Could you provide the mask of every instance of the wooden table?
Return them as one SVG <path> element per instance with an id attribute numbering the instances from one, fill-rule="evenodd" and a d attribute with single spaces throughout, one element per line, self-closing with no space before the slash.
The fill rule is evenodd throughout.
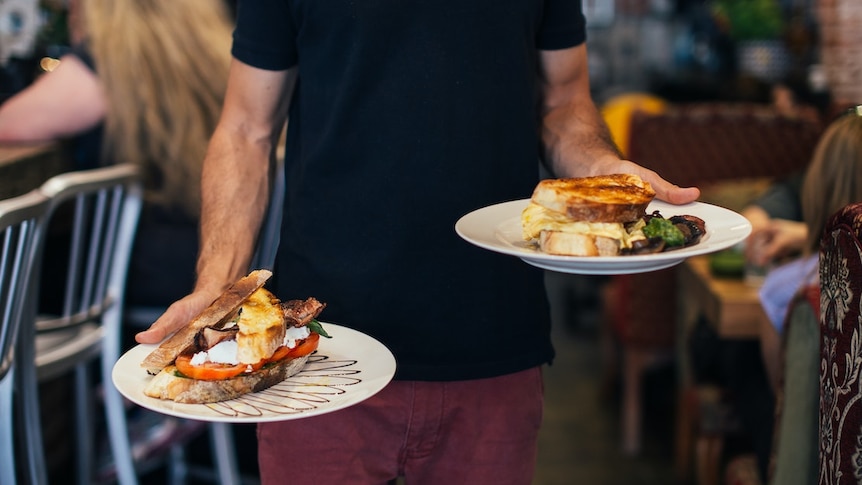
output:
<path id="1" fill-rule="evenodd" d="M 678 274 L 679 281 L 678 306 L 683 327 L 688 328 L 701 316 L 705 317 L 720 337 L 729 339 L 744 338 L 757 338 L 760 323 L 764 317 L 758 294 L 759 288 L 751 285 L 740 278 L 713 277 L 709 267 L 709 260 L 706 255 L 686 260 L 680 267 Z"/>
<path id="2" fill-rule="evenodd" d="M 680 265 L 678 276 L 677 360 L 678 364 L 678 399 L 676 457 L 677 473 L 680 479 L 690 480 L 690 467 L 693 451 L 697 484 L 702 485 L 718 484 L 722 473 L 719 467 L 723 443 L 722 436 L 704 436 L 698 433 L 698 406 L 706 399 L 716 399 L 722 391 L 714 387 L 698 385 L 694 380 L 691 367 L 688 343 L 692 331 L 699 319 L 704 318 L 721 339 L 758 339 L 760 324 L 766 317 L 759 302 L 758 288 L 747 283 L 741 278 L 716 277 L 711 273 L 707 255 L 689 259 Z"/>
<path id="3" fill-rule="evenodd" d="M 0 146 L 0 199 L 21 195 L 39 186 L 43 181 L 68 169 L 68 163 L 57 143 L 44 144 L 27 146 Z"/>

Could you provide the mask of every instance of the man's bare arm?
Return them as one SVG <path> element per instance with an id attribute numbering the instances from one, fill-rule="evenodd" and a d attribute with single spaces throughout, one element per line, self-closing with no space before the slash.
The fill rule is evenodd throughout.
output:
<path id="1" fill-rule="evenodd" d="M 254 251 L 255 242 L 269 199 L 269 176 L 270 160 L 286 118 L 286 106 L 295 82 L 295 71 L 268 71 L 255 68 L 234 60 L 232 64 L 222 114 L 209 146 L 203 167 L 202 178 L 201 244 L 197 265 L 198 278 L 193 293 L 175 303 L 146 331 L 135 336 L 140 343 L 157 343 L 191 320 L 231 284 L 246 274 Z"/>
<path id="2" fill-rule="evenodd" d="M 613 142 L 608 129 L 593 101 L 590 92 L 586 44 L 560 50 L 542 51 L 540 55 L 543 103 L 542 120 L 542 137 L 546 150 L 545 157 L 553 173 L 560 177 L 575 177 L 615 173 L 635 173 L 651 183 L 659 198 L 674 203 L 686 203 L 694 200 L 700 195 L 697 188 L 681 188 L 666 181 L 653 171 L 627 160 L 623 160 Z"/>

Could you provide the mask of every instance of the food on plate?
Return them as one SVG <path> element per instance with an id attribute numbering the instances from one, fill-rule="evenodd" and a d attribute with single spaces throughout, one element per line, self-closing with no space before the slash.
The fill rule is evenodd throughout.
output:
<path id="1" fill-rule="evenodd" d="M 316 318 L 327 305 L 314 298 L 282 302 L 263 286 L 272 274 L 267 270 L 256 270 L 236 282 L 185 327 L 179 330 L 150 353 L 140 365 L 155 376 L 145 385 L 144 392 L 147 396 L 184 403 L 209 403 L 233 399 L 242 395 L 267 389 L 300 371 L 310 356 L 317 348 L 320 336 L 329 337 Z"/>
<path id="2" fill-rule="evenodd" d="M 524 239 L 537 242 L 542 251 L 551 254 L 581 256 L 610 256 L 619 254 L 622 249 L 631 247 L 633 239 L 644 238 L 643 234 L 628 232 L 626 225 L 643 219 L 648 204 L 655 198 L 655 193 L 648 182 L 633 174 L 615 174 L 594 177 L 541 180 L 534 190 L 530 203 L 524 210 L 521 217 Z"/>
<path id="3" fill-rule="evenodd" d="M 521 215 L 523 238 L 536 244 L 541 251 L 549 254 L 571 256 L 610 256 L 654 253 L 696 244 L 705 232 L 705 223 L 695 216 L 675 216 L 667 220 L 656 211 L 648 215 L 645 211 L 656 195 L 650 184 L 634 174 L 614 174 L 591 177 L 541 180 L 534 190 L 530 202 Z"/>
<path id="4" fill-rule="evenodd" d="M 666 219 L 656 210 L 644 217 L 642 222 L 637 223 L 634 227 L 639 227 L 646 238 L 634 241 L 632 247 L 622 250 L 620 254 L 647 254 L 661 252 L 691 246 L 698 243 L 706 231 L 706 225 L 704 220 L 694 215 L 676 215 Z"/>

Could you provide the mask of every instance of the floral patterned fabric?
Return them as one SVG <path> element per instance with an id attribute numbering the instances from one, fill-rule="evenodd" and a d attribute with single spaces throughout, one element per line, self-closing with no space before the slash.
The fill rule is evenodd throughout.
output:
<path id="1" fill-rule="evenodd" d="M 820 354 L 819 457 L 819 484 L 824 485 L 862 483 L 862 380 L 859 375 L 862 368 L 862 308 L 862 241 L 862 203 L 847 206 L 831 217 L 825 229 L 821 243 L 821 285 L 820 314 L 821 340 Z"/>

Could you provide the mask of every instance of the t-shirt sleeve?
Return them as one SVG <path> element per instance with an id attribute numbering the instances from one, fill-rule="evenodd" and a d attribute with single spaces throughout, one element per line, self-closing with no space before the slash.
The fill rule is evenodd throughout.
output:
<path id="1" fill-rule="evenodd" d="M 582 11 L 581 0 L 546 0 L 541 28 L 536 41 L 538 49 L 545 50 L 554 50 L 572 47 L 579 45 L 586 41 L 586 21 Z"/>
<path id="2" fill-rule="evenodd" d="M 249 0 L 238 2 L 236 26 L 233 35 L 232 55 L 241 62 L 261 69 L 274 70 L 283 70 L 291 67 L 297 63 L 297 55 L 294 41 L 295 25 L 286 0 Z"/>

